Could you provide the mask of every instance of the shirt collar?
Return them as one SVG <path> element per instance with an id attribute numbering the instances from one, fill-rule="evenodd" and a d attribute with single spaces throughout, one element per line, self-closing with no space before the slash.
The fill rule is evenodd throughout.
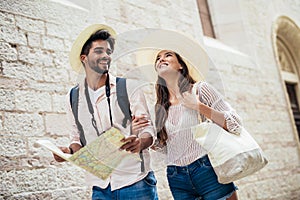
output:
<path id="1" fill-rule="evenodd" d="M 116 77 L 109 73 L 109 77 L 110 85 L 115 86 L 116 86 Z M 80 83 L 80 85 L 84 88 L 85 77 Z"/>

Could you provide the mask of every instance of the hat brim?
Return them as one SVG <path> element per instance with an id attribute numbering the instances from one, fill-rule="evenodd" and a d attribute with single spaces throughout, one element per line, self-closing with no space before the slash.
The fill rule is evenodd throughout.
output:
<path id="1" fill-rule="evenodd" d="M 150 33 L 140 44 L 136 56 L 137 63 L 140 68 L 139 73 L 142 73 L 146 80 L 150 80 L 155 81 L 154 77 L 158 77 L 154 67 L 155 60 L 158 53 L 163 50 L 170 50 L 175 52 L 179 54 L 183 59 L 187 65 L 190 74 L 195 81 L 204 80 L 206 75 L 208 71 L 208 56 L 206 52 L 202 46 L 196 41 L 180 33 L 168 30 L 155 30 Z"/>
<path id="2" fill-rule="evenodd" d="M 100 30 L 106 30 L 110 33 L 112 37 L 116 37 L 116 32 L 110 27 L 106 25 L 102 24 L 93 24 L 82 31 L 79 35 L 74 42 L 70 52 L 69 55 L 69 61 L 71 66 L 73 70 L 79 73 L 83 71 L 82 62 L 81 64 L 80 56 L 82 49 L 82 48 L 85 43 L 90 37 L 93 34 L 97 31 Z"/>

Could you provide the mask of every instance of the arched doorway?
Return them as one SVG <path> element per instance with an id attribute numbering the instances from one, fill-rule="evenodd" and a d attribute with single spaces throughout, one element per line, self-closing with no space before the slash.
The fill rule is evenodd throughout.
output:
<path id="1" fill-rule="evenodd" d="M 300 78 L 299 80 L 300 74 L 300 30 L 298 26 L 289 18 L 285 16 L 281 16 L 276 20 L 275 24 L 273 31 L 273 41 L 276 58 L 279 66 L 283 82 L 289 102 L 290 106 L 291 116 L 294 120 L 295 133 L 297 131 L 298 143 L 300 136 Z"/>

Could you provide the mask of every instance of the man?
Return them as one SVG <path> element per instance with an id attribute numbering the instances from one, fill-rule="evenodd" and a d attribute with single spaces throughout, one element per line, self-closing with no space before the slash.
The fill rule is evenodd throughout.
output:
<path id="1" fill-rule="evenodd" d="M 150 168 L 150 159 L 148 149 L 153 143 L 154 130 L 152 124 L 136 134 L 132 134 L 130 127 L 130 121 L 127 122 L 127 126 L 122 125 L 124 119 L 124 115 L 118 103 L 116 85 L 116 78 L 109 73 L 109 69 L 111 61 L 111 55 L 114 50 L 114 38 L 115 34 L 114 30 L 107 26 L 99 24 L 88 26 L 78 37 L 74 43 L 70 53 L 70 62 L 73 69 L 78 72 L 84 68 L 86 77 L 79 85 L 78 108 L 78 120 L 82 127 L 84 133 L 86 144 L 88 144 L 94 140 L 102 133 L 112 127 L 119 129 L 126 138 L 122 140 L 125 144 L 120 149 L 136 153 L 142 152 L 143 162 L 131 157 L 124 158 L 108 179 L 103 180 L 91 174 L 87 173 L 87 181 L 89 185 L 93 186 L 93 192 L 92 199 L 132 199 L 137 200 L 158 199 L 156 188 L 156 180 L 153 173 Z M 133 116 L 149 116 L 149 113 L 143 92 L 137 88 L 133 80 L 127 80 L 127 89 L 131 112 Z M 69 148 L 65 147 L 60 148 L 66 153 L 73 153 L 79 150 L 83 146 L 80 135 L 80 129 L 72 112 L 70 98 L 68 98 L 68 105 L 67 114 L 72 122 L 71 141 Z M 54 156 L 57 161 L 64 161 L 60 157 Z"/>

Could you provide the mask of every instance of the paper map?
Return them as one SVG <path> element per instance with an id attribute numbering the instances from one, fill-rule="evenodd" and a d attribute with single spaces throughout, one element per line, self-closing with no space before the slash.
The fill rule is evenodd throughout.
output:
<path id="1" fill-rule="evenodd" d="M 76 165 L 82 168 L 100 178 L 104 180 L 108 178 L 113 171 L 119 164 L 125 156 L 131 156 L 135 159 L 140 160 L 139 156 L 138 154 L 134 154 L 119 150 L 119 149 L 124 143 L 120 141 L 124 136 L 119 130 L 115 128 L 111 128 L 98 137 L 98 138 L 72 155 L 64 153 L 57 147 L 54 144 L 47 140 L 38 140 L 37 143 L 51 151 L 55 154 Z"/>

